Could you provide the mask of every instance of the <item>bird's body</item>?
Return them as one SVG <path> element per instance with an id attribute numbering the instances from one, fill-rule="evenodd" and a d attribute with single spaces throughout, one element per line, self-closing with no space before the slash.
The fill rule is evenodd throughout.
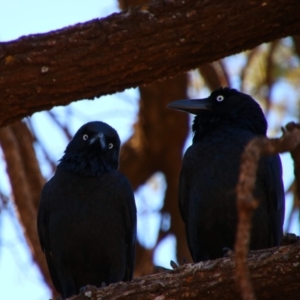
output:
<path id="1" fill-rule="evenodd" d="M 67 148 L 65 154 L 54 175 L 45 185 L 42 192 L 38 218 L 38 231 L 42 247 L 45 253 L 49 269 L 54 285 L 64 298 L 77 294 L 81 288 L 89 284 L 101 287 L 103 283 L 107 285 L 114 282 L 132 280 L 135 255 L 136 223 L 136 211 L 133 193 L 128 180 L 116 169 L 119 149 L 119 139 L 113 130 L 107 131 L 107 124 L 100 122 L 92 122 L 81 127 Z M 86 141 L 81 140 L 84 134 L 89 135 Z M 107 148 L 107 144 L 113 144 L 112 149 Z M 100 138 L 95 137 L 101 132 Z"/>
<path id="2" fill-rule="evenodd" d="M 184 156 L 182 169 L 180 174 L 179 203 L 181 214 L 185 223 L 187 239 L 192 258 L 195 262 L 222 257 L 224 248 L 233 248 L 236 235 L 237 220 L 236 197 L 236 187 L 238 180 L 241 155 L 247 143 L 254 137 L 266 134 L 266 122 L 262 112 L 257 103 L 249 96 L 227 88 L 215 91 L 209 98 L 205 99 L 207 103 L 204 110 L 200 108 L 197 112 L 196 102 L 190 104 L 194 106 L 182 109 L 183 101 L 179 105 L 174 102 L 174 108 L 190 111 L 197 114 L 194 121 L 193 128 L 194 134 L 193 145 L 189 147 Z M 254 194 L 260 201 L 259 207 L 255 210 L 252 221 L 250 249 L 260 249 L 279 245 L 282 235 L 282 230 L 284 210 L 284 199 L 281 164 L 279 155 L 262 158 L 259 163 Z M 222 103 L 213 100 L 220 95 L 223 97 Z"/>

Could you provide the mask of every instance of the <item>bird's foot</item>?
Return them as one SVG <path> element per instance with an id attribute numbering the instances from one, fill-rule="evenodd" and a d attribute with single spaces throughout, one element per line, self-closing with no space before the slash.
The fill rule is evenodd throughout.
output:
<path id="1" fill-rule="evenodd" d="M 91 297 L 94 291 L 95 292 L 97 289 L 97 287 L 93 285 L 87 285 L 82 287 L 81 286 L 80 290 L 79 290 L 81 294 L 83 294 L 88 297 Z"/>
<path id="2" fill-rule="evenodd" d="M 235 252 L 231 249 L 227 247 L 224 247 L 222 250 L 223 253 L 223 257 L 233 257 L 234 253 Z"/>
<path id="3" fill-rule="evenodd" d="M 282 246 L 287 245 L 293 244 L 294 243 L 299 242 L 300 238 L 296 235 L 292 233 L 286 233 L 282 238 L 280 245 Z"/>
<path id="4" fill-rule="evenodd" d="M 154 274 L 161 273 L 172 270 L 161 266 L 154 266 L 153 272 Z"/>
<path id="5" fill-rule="evenodd" d="M 176 269 L 180 266 L 172 260 L 171 259 L 170 264 L 173 269 Z"/>

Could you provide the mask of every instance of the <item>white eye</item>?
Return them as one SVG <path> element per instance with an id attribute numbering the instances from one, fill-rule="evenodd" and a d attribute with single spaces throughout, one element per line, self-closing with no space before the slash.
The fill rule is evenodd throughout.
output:
<path id="1" fill-rule="evenodd" d="M 87 140 L 88 139 L 88 135 L 86 134 L 83 135 L 83 140 Z"/>
<path id="2" fill-rule="evenodd" d="M 108 148 L 111 149 L 113 148 L 113 144 L 111 143 L 109 143 Z"/>
<path id="3" fill-rule="evenodd" d="M 224 100 L 224 96 L 220 95 L 216 97 L 216 99 L 218 102 L 222 102 Z"/>

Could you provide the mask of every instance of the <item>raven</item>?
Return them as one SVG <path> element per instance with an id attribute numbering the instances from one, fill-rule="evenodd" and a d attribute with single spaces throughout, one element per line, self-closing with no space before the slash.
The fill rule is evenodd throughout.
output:
<path id="1" fill-rule="evenodd" d="M 89 284 L 99 287 L 120 281 L 127 281 L 132 280 L 135 257 L 136 229 L 136 209 L 133 191 L 126 177 L 117 170 L 119 158 L 120 140 L 118 134 L 115 129 L 103 122 L 96 121 L 87 123 L 80 128 L 68 145 L 54 175 L 45 185 L 42 191 L 37 223 L 38 230 L 41 246 L 45 254 L 48 266 L 53 283 L 58 292 L 65 298 L 78 294 L 81 288 Z"/>
<path id="2" fill-rule="evenodd" d="M 167 107 L 191 113 L 196 115 L 193 122 L 192 129 L 194 133 L 193 143 L 187 150 L 184 156 L 179 185 L 179 206 L 182 217 L 185 223 L 186 236 L 191 256 L 195 262 L 219 258 L 223 256 L 223 248 L 233 249 L 237 228 L 236 187 L 238 180 L 241 155 L 247 143 L 256 136 L 266 136 L 267 122 L 259 105 L 251 96 L 227 87 L 214 90 L 208 98 L 191 100 L 181 100 L 170 103 Z M 281 162 L 279 154 L 261 158 L 258 167 L 254 195 L 259 200 L 260 204 L 253 214 L 250 247 L 251 251 L 279 245 L 283 234 L 284 209 L 285 209 Z"/>

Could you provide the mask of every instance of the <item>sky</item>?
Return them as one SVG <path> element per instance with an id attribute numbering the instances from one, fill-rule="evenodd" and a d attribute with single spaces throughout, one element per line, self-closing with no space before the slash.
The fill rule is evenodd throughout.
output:
<path id="1" fill-rule="evenodd" d="M 54 0 L 0 0 L 0 42 L 12 40 L 24 35 L 46 32 L 81 22 L 106 16 L 119 10 L 115 1 L 85 0 L 66 0 L 62 1 Z M 31 257 L 21 229 L 15 217 L 13 207 L 10 203 L 9 209 L 1 213 L 0 218 L 0 279 L 1 295 L 6 299 L 22 299 L 41 300 L 50 298 L 50 292 L 43 282 L 35 264 L 31 261 Z M 102 97 L 96 101 L 81 101 L 70 105 L 73 115 L 67 115 L 66 110 L 60 106 L 53 110 L 63 124 L 69 124 L 73 135 L 85 121 L 96 120 L 103 120 L 116 128 L 119 133 L 122 142 L 126 141 L 132 131 L 131 125 L 135 122 L 139 95 L 137 89 L 129 89 L 122 93 Z M 149 179 L 148 184 L 140 187 L 136 194 L 136 201 L 138 210 L 142 216 L 146 212 L 148 217 L 139 219 L 138 230 L 139 238 L 145 246 L 151 248 L 155 243 L 156 235 L 160 222 L 158 211 L 161 207 L 166 187 L 163 174 L 159 173 Z M 36 133 L 49 151 L 56 162 L 62 155 L 67 143 L 66 139 L 45 113 L 36 113 L 31 117 L 31 121 L 37 129 Z M 155 264 L 169 267 L 169 260 L 175 260 L 175 250 L 176 241 L 174 237 L 170 236 L 160 244 L 155 254 Z M 284 168 L 284 182 L 287 187 L 292 179 L 292 162 L 289 155 L 285 153 L 282 157 Z M 0 159 L 0 188 L 9 195 L 10 189 L 4 163 Z M 40 159 L 42 172 L 47 179 L 51 175 L 51 171 L 46 163 L 43 163 L 43 156 L 40 148 L 36 147 L 37 154 Z M 280 85 L 276 94 L 279 98 L 284 88 Z M 204 90 L 196 96 L 207 96 L 208 91 Z M 287 197 L 288 214 L 291 199 Z M 45 127 L 54 129 L 45 134 Z M 187 147 L 191 142 L 191 135 L 186 143 Z M 147 235 L 143 234 L 146 227 L 149 231 Z M 293 231 L 297 232 L 298 228 L 294 226 Z M 234 58 L 228 58 L 228 64 Z M 151 194 L 151 202 L 147 196 Z"/>

